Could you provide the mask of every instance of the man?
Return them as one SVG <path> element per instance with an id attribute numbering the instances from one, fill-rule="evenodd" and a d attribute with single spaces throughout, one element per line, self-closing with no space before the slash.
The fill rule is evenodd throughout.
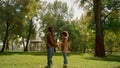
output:
<path id="1" fill-rule="evenodd" d="M 47 62 L 48 66 L 51 66 L 52 64 L 52 56 L 53 50 L 56 46 L 57 48 L 57 44 L 54 39 L 53 34 L 53 28 L 52 27 L 48 27 L 47 40 L 47 46 L 46 44 L 47 48 Z"/>

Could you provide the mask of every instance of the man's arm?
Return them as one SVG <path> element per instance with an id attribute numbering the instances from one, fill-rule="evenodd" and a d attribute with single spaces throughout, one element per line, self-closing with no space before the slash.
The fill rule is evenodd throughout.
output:
<path id="1" fill-rule="evenodd" d="M 50 43 L 51 43 L 53 47 L 57 46 L 57 45 L 54 41 L 53 37 L 51 33 L 48 34 L 48 39 Z"/>

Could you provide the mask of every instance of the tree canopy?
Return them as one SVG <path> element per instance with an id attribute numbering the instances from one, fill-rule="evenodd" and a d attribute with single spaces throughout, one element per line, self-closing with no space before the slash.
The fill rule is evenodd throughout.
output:
<path id="1" fill-rule="evenodd" d="M 29 49 L 30 44 L 30 40 L 35 39 L 36 35 L 36 31 L 37 32 L 39 33 L 39 37 L 43 40 L 41 41 L 46 41 L 46 32 L 48 27 L 50 26 L 54 27 L 54 34 L 55 38 L 58 43 L 61 41 L 61 35 L 62 31 L 68 31 L 69 35 L 69 51 L 74 52 L 96 52 L 95 56 L 97 54 L 99 53 L 95 51 L 105 52 L 109 52 L 111 53 L 114 51 L 119 51 L 120 47 L 120 40 L 118 37 L 120 36 L 119 32 L 120 34 L 120 5 L 119 0 L 103 0 L 98 2 L 98 0 L 73 0 L 76 2 L 74 2 L 76 6 L 79 4 L 78 8 L 79 7 L 83 9 L 84 13 L 80 19 L 74 19 L 74 7 L 69 7 L 67 3 L 61 1 L 55 0 L 54 3 L 49 3 L 44 1 L 36 0 L 0 0 L 0 42 L 4 43 L 3 44 L 1 48 L 1 52 L 3 52 L 6 48 L 6 50 L 13 46 L 13 43 L 16 43 L 17 41 L 21 44 L 22 41 L 23 49 L 24 51 L 28 51 Z M 106 55 L 97 55 L 99 57 L 104 56 Z M 103 48 L 101 48 L 101 46 L 105 47 L 105 49 Z M 97 50 L 96 46 L 99 46 Z M 37 23 L 37 25 L 35 21 L 39 22 Z M 17 45 L 17 44 L 15 45 L 16 47 Z M 37 28 L 35 27 L 38 26 Z M 20 38 L 20 42 L 19 40 Z"/>

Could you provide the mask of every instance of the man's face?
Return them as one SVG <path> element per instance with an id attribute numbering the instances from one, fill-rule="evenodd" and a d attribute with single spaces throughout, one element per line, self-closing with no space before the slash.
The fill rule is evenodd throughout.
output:
<path id="1" fill-rule="evenodd" d="M 50 32 L 54 32 L 54 29 L 52 28 L 51 27 Z"/>

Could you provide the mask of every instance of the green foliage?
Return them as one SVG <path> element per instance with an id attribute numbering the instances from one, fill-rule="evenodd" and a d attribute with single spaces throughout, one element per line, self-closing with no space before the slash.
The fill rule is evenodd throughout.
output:
<path id="1" fill-rule="evenodd" d="M 118 37 L 119 34 L 114 33 L 110 31 L 109 32 L 105 32 L 105 39 L 104 37 L 105 41 L 106 50 L 107 52 L 111 52 L 111 53 L 115 51 L 118 51 L 119 49 L 119 42 L 120 44 Z"/>
<path id="2" fill-rule="evenodd" d="M 75 21 L 72 21 L 70 25 L 69 26 L 69 36 L 70 46 L 69 44 L 70 51 L 77 52 L 75 51 L 80 51 L 81 49 L 81 38 L 82 40 L 81 35 L 79 24 L 79 23 Z"/>
<path id="3" fill-rule="evenodd" d="M 27 26 L 33 18 L 38 12 L 38 9 L 40 9 L 40 1 L 38 0 L 4 0 L 6 1 L 2 0 L 0 2 L 0 11 L 1 9 L 0 14 L 0 22 L 2 27 L 0 27 L 1 30 L 0 31 L 3 31 L 1 32 L 0 33 L 1 37 L 2 35 L 1 40 L 2 40 L 6 42 L 7 39 L 12 40 L 12 39 L 15 35 L 16 38 L 16 36 L 20 38 L 21 36 L 22 38 L 24 34 L 25 38 L 27 37 L 27 32 L 29 32 L 28 28 L 29 29 L 32 28 L 31 32 L 34 36 L 35 34 L 35 30 L 33 22 L 31 27 Z M 25 33 L 26 32 L 26 35 Z M 7 33 L 9 34 L 6 34 Z"/>
<path id="4" fill-rule="evenodd" d="M 36 32 L 35 34 L 36 29 L 35 24 L 32 22 L 31 24 L 31 19 L 32 21 L 34 16 L 35 17 L 39 20 L 40 20 L 40 32 L 44 32 L 45 35 L 47 31 L 47 28 L 50 26 L 54 27 L 55 33 L 55 39 L 57 40 L 61 40 L 61 32 L 66 30 L 67 31 L 69 32 L 69 47 L 70 51 L 78 51 L 82 52 L 86 51 L 90 49 L 94 50 L 95 40 L 95 27 L 93 9 L 93 0 L 76 0 L 77 5 L 76 6 L 79 4 L 79 5 L 84 11 L 84 13 L 81 19 L 79 20 L 72 20 L 73 14 L 72 8 L 70 9 L 68 9 L 67 3 L 61 2 L 57 0 L 53 3 L 47 3 L 49 4 L 43 3 L 43 4 L 38 0 L 0 0 L 0 41 L 3 41 L 4 38 L 6 33 L 7 26 L 9 26 L 8 28 L 8 32 L 9 34 L 8 39 L 11 41 L 15 40 L 21 37 L 25 39 L 27 39 L 28 36 L 31 30 L 31 35 L 30 39 L 31 39 L 35 38 Z M 107 51 L 112 49 L 118 51 L 120 48 L 120 43 L 118 38 L 116 37 L 119 37 L 120 29 L 120 5 L 119 0 L 102 0 L 102 23 L 104 31 L 104 36 L 105 46 Z M 8 25 L 5 24 L 8 23 Z M 45 41 L 45 36 L 44 39 Z"/>
<path id="5" fill-rule="evenodd" d="M 55 34 L 55 38 L 56 40 L 60 40 L 61 42 L 61 35 L 62 31 L 68 31 L 69 35 L 69 50 L 72 51 L 77 52 L 75 51 L 79 51 L 81 50 L 80 46 L 81 48 L 80 44 L 81 46 L 80 42 L 81 44 L 81 36 L 80 32 L 79 23 L 76 21 L 70 21 L 71 18 L 72 20 L 72 16 L 70 12 L 71 12 L 73 11 L 68 11 L 68 8 L 66 3 L 58 2 L 60 1 L 56 1 L 52 4 L 48 4 L 46 9 L 47 13 L 46 11 L 42 17 L 41 16 L 42 23 L 39 24 L 41 24 L 41 28 L 45 34 L 46 32 L 48 27 L 50 26 L 54 27 Z"/>
<path id="6" fill-rule="evenodd" d="M 113 39 L 117 39 L 117 37 L 119 33 L 120 23 L 120 18 L 119 20 L 120 15 L 120 13 L 119 15 L 120 9 L 119 11 L 120 4 L 118 0 L 103 0 L 102 3 L 102 15 L 101 20 L 102 18 L 103 28 L 105 37 L 104 37 L 106 49 L 107 51 L 109 48 L 113 48 L 115 49 L 119 43 L 119 42 L 114 40 L 114 42 Z M 91 0 L 76 0 L 77 2 L 77 4 L 78 2 L 80 6 L 85 9 L 85 12 L 82 18 L 81 19 L 80 25 L 81 29 L 82 38 L 86 39 L 88 42 L 85 42 L 89 50 L 90 47 L 90 49 L 94 48 L 95 42 L 94 44 L 95 36 L 95 26 L 94 22 L 93 9 L 93 1 Z M 110 33 L 112 38 L 111 39 L 112 41 L 111 41 L 107 38 L 111 37 L 109 35 Z M 108 42 L 112 43 L 110 46 L 108 43 Z M 89 33 L 89 36 L 86 36 L 87 33 Z M 115 33 L 115 34 L 113 33 L 114 31 Z M 115 50 L 118 51 L 118 50 L 119 49 Z M 111 33 L 112 31 L 112 35 Z M 116 37 L 113 37 L 114 36 Z"/>
<path id="7" fill-rule="evenodd" d="M 42 29 L 45 34 L 47 30 L 49 26 L 50 26 L 54 27 L 56 39 L 60 39 L 61 33 L 62 31 L 67 30 L 67 25 L 69 25 L 69 24 L 68 20 L 67 20 L 69 16 L 70 16 L 68 12 L 68 8 L 66 3 L 58 2 L 60 1 L 55 1 L 53 4 L 49 3 L 46 7 L 46 13 L 45 11 L 41 17 L 41 21 L 43 21 L 39 24 L 41 24 L 41 28 L 39 29 Z"/>
<path id="8" fill-rule="evenodd" d="M 119 9 L 120 5 L 118 0 L 107 0 L 103 1 L 103 12 L 102 10 L 103 20 L 102 18 L 103 22 L 102 20 L 104 27 L 105 30 L 110 30 L 114 32 L 119 32 L 120 26 L 120 18 L 119 20 L 120 14 L 119 15 L 120 10 Z"/>
<path id="9" fill-rule="evenodd" d="M 0 7 L 2 11 L 0 13 L 0 20 L 2 24 L 1 26 L 5 24 L 3 23 L 6 23 L 7 20 L 10 20 L 8 21 L 10 25 L 9 30 L 9 34 L 17 34 L 17 35 L 21 33 L 22 33 L 23 30 L 20 29 L 25 29 L 23 27 L 25 22 L 23 22 L 27 19 L 25 17 L 27 16 L 30 20 L 36 13 L 36 11 L 38 7 L 38 1 L 36 0 L 23 0 L 25 1 L 17 0 L 8 0 L 4 2 L 5 1 L 2 1 L 0 2 L 1 6 Z M 6 26 L 2 27 L 1 28 L 1 29 L 4 28 L 6 28 Z M 5 31 L 4 29 L 3 31 Z"/>

